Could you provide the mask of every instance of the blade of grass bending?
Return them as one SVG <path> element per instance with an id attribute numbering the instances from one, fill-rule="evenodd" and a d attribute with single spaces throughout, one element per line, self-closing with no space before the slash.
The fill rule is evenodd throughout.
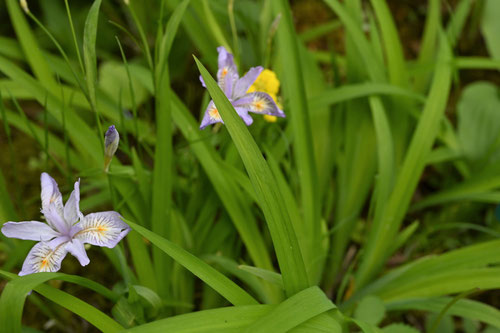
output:
<path id="1" fill-rule="evenodd" d="M 318 287 L 314 286 L 300 292 L 289 298 L 247 327 L 243 332 L 246 333 L 270 332 L 277 333 L 286 332 L 304 322 L 329 310 L 336 308 L 335 306 Z"/>
<path id="2" fill-rule="evenodd" d="M 446 28 L 446 32 L 448 37 L 449 42 L 452 48 L 456 45 L 464 27 L 472 6 L 472 0 L 461 0 L 457 5 L 454 12 L 453 12 Z"/>
<path id="3" fill-rule="evenodd" d="M 375 130 L 377 145 L 378 169 L 378 176 L 376 180 L 375 203 L 375 214 L 373 223 L 371 228 L 376 229 L 382 228 L 375 223 L 382 223 L 383 219 L 383 210 L 393 185 L 394 169 L 395 169 L 394 160 L 394 144 L 388 119 L 380 97 L 370 96 L 369 101 Z"/>
<path id="4" fill-rule="evenodd" d="M 119 296 L 117 293 L 98 283 L 94 281 L 80 276 L 61 273 L 44 272 L 39 276 L 40 280 L 39 284 L 51 280 L 59 280 L 76 284 L 94 291 L 100 294 L 110 300 L 114 302 L 118 300 Z M 11 273 L 1 270 L 0 271 L 0 275 L 10 280 L 22 277 L 20 277 Z"/>
<path id="5" fill-rule="evenodd" d="M 191 114 L 178 97 L 174 94 L 173 99 L 174 106 L 173 113 L 174 121 L 188 141 L 191 142 L 190 146 L 193 152 L 197 157 L 206 173 L 225 208 L 248 250 L 250 257 L 255 265 L 261 268 L 273 270 L 272 262 L 265 242 L 249 207 L 245 202 L 243 193 L 225 175 L 226 172 L 221 168 L 223 162 L 217 154 L 214 148 L 202 139 L 202 132 L 198 130 L 198 126 Z"/>
<path id="6" fill-rule="evenodd" d="M 239 265 L 238 267 L 239 269 L 247 272 L 264 280 L 277 285 L 281 288 L 284 289 L 283 281 L 282 276 L 278 273 L 271 271 L 251 266 L 243 265 Z"/>
<path id="7" fill-rule="evenodd" d="M 452 270 L 445 273 L 426 276 L 408 281 L 407 285 L 400 288 L 395 288 L 382 293 L 378 294 L 384 301 L 388 301 L 404 299 L 409 299 L 419 297 L 431 297 L 442 296 L 459 293 L 474 288 L 479 288 L 482 290 L 490 290 L 500 288 L 500 280 L 498 277 L 500 273 L 500 268 L 477 268 L 473 269 Z"/>
<path id="8" fill-rule="evenodd" d="M 132 227 L 132 228 L 180 264 L 202 280 L 230 302 L 235 305 L 240 305 L 257 304 L 256 300 L 232 281 L 209 265 L 200 259 L 173 243 L 149 230 L 127 220 L 124 221 Z"/>
<path id="9" fill-rule="evenodd" d="M 395 288 L 404 289 L 407 285 L 419 280 L 428 278 L 446 272 L 458 271 L 462 272 L 486 267 L 500 263 L 500 253 L 496 250 L 500 244 L 500 239 L 469 246 L 448 252 L 438 256 L 428 256 L 399 267 L 389 272 L 363 289 L 353 295 L 343 306 L 348 309 L 352 305 L 366 295 L 390 293 Z"/>
<path id="10" fill-rule="evenodd" d="M 278 303 L 273 300 L 268 291 L 265 285 L 268 280 L 264 280 L 257 278 L 257 276 L 247 271 L 240 269 L 241 267 L 237 262 L 231 259 L 224 257 L 220 255 L 209 255 L 203 257 L 206 261 L 210 263 L 212 262 L 219 266 L 223 271 L 228 273 L 236 277 L 250 288 L 254 292 L 257 297 L 262 303 L 269 304 Z M 271 272 L 266 270 L 256 268 L 252 266 L 246 266 L 267 272 Z M 279 301 L 283 301 L 283 292 L 279 300 Z M 281 282 L 281 290 L 283 290 L 282 280 Z"/>
<path id="11" fill-rule="evenodd" d="M 438 61 L 429 96 L 413 136 L 393 190 L 380 217 L 381 221 L 375 221 L 371 230 L 369 234 L 364 253 L 357 275 L 356 282 L 358 286 L 363 286 L 378 272 L 389 255 L 388 249 L 401 224 L 425 165 L 425 160 L 430 151 L 435 140 L 444 114 L 451 84 L 451 65 L 452 55 L 445 34 L 441 32 L 440 39 L 440 47 Z"/>
<path id="12" fill-rule="evenodd" d="M 98 137 L 99 137 L 101 144 L 101 152 L 104 152 L 104 139 L 102 127 L 97 105 L 96 89 L 97 79 L 96 43 L 97 29 L 100 5 L 102 0 L 95 0 L 89 11 L 85 24 L 83 40 L 83 54 L 85 69 L 87 88 L 92 110 L 95 114 L 96 122 L 99 133 Z"/>
<path id="13" fill-rule="evenodd" d="M 494 59 L 483 57 L 459 57 L 455 59 L 455 63 L 458 69 L 483 69 L 496 70 L 500 70 L 500 59 Z"/>
<path id="14" fill-rule="evenodd" d="M 7 276 L 12 279 L 5 287 L 0 298 L 0 319 L 4 330 L 8 332 L 21 332 L 21 321 L 24 304 L 29 291 L 34 290 L 80 316 L 103 331 L 108 332 L 119 332 L 124 328 L 100 311 L 75 297 L 56 289 L 42 284 L 48 280 L 65 278 L 70 277 L 65 274 L 59 273 L 44 273 L 32 274 L 20 277 L 2 271 L 2 276 Z M 107 289 L 92 281 L 79 277 L 73 277 L 73 282 L 77 281 L 87 286 L 92 286 L 92 290 L 97 286 L 97 290 Z"/>
<path id="15" fill-rule="evenodd" d="M 389 81 L 393 84 L 399 86 L 408 86 L 408 74 L 406 68 L 402 45 L 398 35 L 396 26 L 388 6 L 385 0 L 370 0 L 371 3 L 375 11 L 375 14 L 380 27 L 387 61 L 387 66 L 389 74 Z"/>
<path id="16" fill-rule="evenodd" d="M 141 332 L 156 333 L 172 332 L 179 333 L 193 333 L 191 332 L 204 333 L 217 332 L 232 333 L 241 332 L 241 329 L 268 313 L 275 305 L 250 305 L 248 306 L 225 307 L 189 313 L 155 321 L 129 329 L 125 332 L 143 333 Z"/>
<path id="17" fill-rule="evenodd" d="M 57 84 L 47 63 L 42 54 L 35 37 L 31 30 L 27 21 L 23 13 L 20 8 L 19 1 L 13 0 L 7 0 L 6 3 L 10 18 L 18 39 L 21 45 L 24 54 L 35 76 L 42 82 L 44 82 L 46 88 L 53 93 L 57 91 Z"/>
<path id="18" fill-rule="evenodd" d="M 416 93 L 410 90 L 389 84 L 381 83 L 356 83 L 339 86 L 341 87 L 326 90 L 320 94 L 308 100 L 310 110 L 316 110 L 326 106 L 329 106 L 343 102 L 358 98 L 367 97 L 373 95 L 384 95 L 408 97 L 422 103 L 426 101 L 426 97 L 424 95 Z M 417 118 L 421 115 L 418 113 L 412 113 L 413 117 Z M 403 110 L 407 112 L 412 110 Z"/>
<path id="19" fill-rule="evenodd" d="M 438 39 L 441 20 L 440 10 L 441 4 L 440 0 L 429 0 L 428 2 L 427 15 L 425 23 L 423 36 L 421 42 L 421 46 L 417 62 L 419 66 L 423 66 L 424 68 L 431 65 L 435 57 L 436 47 L 438 44 Z M 431 72 L 425 71 L 421 71 L 423 72 L 415 77 L 414 87 L 417 92 L 422 92 L 427 90 L 428 81 L 430 80 Z"/>
<path id="20" fill-rule="evenodd" d="M 500 329 L 500 310 L 486 304 L 477 301 L 466 299 L 460 299 L 450 307 L 447 311 L 449 315 L 459 316 L 463 318 L 467 318 L 473 320 L 477 320 L 488 324 Z M 438 298 L 420 298 L 399 300 L 386 303 L 386 307 L 388 311 L 401 311 L 414 310 L 427 311 L 435 313 L 439 313 L 443 308 L 454 299 L 450 297 L 442 297 Z"/>
<path id="21" fill-rule="evenodd" d="M 467 291 L 464 292 L 454 297 L 440 312 L 431 327 L 428 332 L 431 333 L 435 333 L 437 329 L 440 322 L 443 318 L 446 313 L 455 303 L 461 299 L 465 298 L 479 291 L 479 289 L 475 288 L 474 289 Z"/>
<path id="22" fill-rule="evenodd" d="M 351 36 L 352 41 L 356 47 L 368 73 L 373 81 L 378 82 L 386 82 L 386 75 L 383 70 L 384 65 L 378 62 L 374 51 L 371 47 L 359 25 L 339 2 L 338 0 L 323 0 L 338 16 Z"/>
<path id="23" fill-rule="evenodd" d="M 210 93 L 225 123 L 229 133 L 240 155 L 254 187 L 269 228 L 282 274 L 287 295 L 290 296 L 308 287 L 309 283 L 303 259 L 295 232 L 288 212 L 283 201 L 283 197 L 279 191 L 278 186 L 257 145 L 244 124 L 225 95 L 203 65 L 195 58 L 196 63 Z"/>
<path id="24" fill-rule="evenodd" d="M 169 236 L 169 224 L 166 223 L 169 219 L 171 212 L 172 176 L 172 159 L 173 155 L 172 144 L 172 118 L 171 95 L 174 93 L 171 91 L 168 64 L 168 58 L 172 43 L 177 31 L 182 16 L 188 3 L 187 2 L 182 5 L 177 7 L 167 23 L 167 28 L 162 38 L 162 44 L 160 47 L 158 63 L 154 71 L 155 94 L 156 102 L 155 107 L 157 140 L 156 141 L 154 161 L 152 195 L 151 218 L 151 227 L 154 232 L 163 237 Z M 164 296 L 168 295 L 170 278 L 169 269 L 170 269 L 169 258 L 157 249 L 153 249 L 153 255 L 156 272 L 158 276 L 158 281 L 164 281 L 158 285 L 160 295 Z"/>
<path id="25" fill-rule="evenodd" d="M 322 253 L 321 246 L 321 238 L 320 199 L 318 193 L 318 179 L 316 162 L 312 137 L 311 121 L 308 109 L 304 84 L 304 76 L 301 70 L 298 45 L 290 7 L 287 0 L 274 0 L 273 5 L 275 15 L 281 13 L 281 23 L 278 28 L 277 34 L 280 58 L 283 66 L 286 70 L 283 71 L 283 94 L 289 99 L 288 106 L 294 139 L 293 146 L 300 184 L 303 218 L 303 222 L 306 226 L 307 234 L 300 236 L 307 238 L 306 243 L 310 247 L 303 249 L 304 261 L 310 274 L 311 281 L 317 281 L 321 275 L 322 269 L 322 260 L 314 260 L 314 256 Z"/>

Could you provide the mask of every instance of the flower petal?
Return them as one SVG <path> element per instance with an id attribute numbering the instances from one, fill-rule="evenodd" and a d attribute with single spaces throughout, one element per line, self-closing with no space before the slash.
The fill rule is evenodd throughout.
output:
<path id="1" fill-rule="evenodd" d="M 217 74 L 218 84 L 224 92 L 227 97 L 231 99 L 233 89 L 233 85 L 234 86 L 239 77 L 238 73 L 237 68 L 234 62 L 233 55 L 227 51 L 223 46 L 217 48 L 219 54 L 218 59 L 218 70 Z"/>
<path id="2" fill-rule="evenodd" d="M 107 212 L 93 213 L 84 217 L 77 225 L 82 229 L 74 235 L 73 239 L 81 240 L 84 243 L 112 248 L 130 231 L 130 227 L 122 221 L 120 214 L 119 213 L 112 211 Z"/>
<path id="3" fill-rule="evenodd" d="M 64 207 L 64 219 L 69 226 L 74 224 L 83 216 L 79 209 L 80 193 L 79 189 L 80 179 L 74 185 L 74 189 Z"/>
<path id="4" fill-rule="evenodd" d="M 66 246 L 66 250 L 71 253 L 74 257 L 76 257 L 82 266 L 84 266 L 88 265 L 90 261 L 85 250 L 83 242 L 78 239 L 73 239 L 73 240 L 67 243 Z"/>
<path id="5" fill-rule="evenodd" d="M 16 238 L 25 240 L 46 241 L 50 240 L 58 236 L 59 234 L 56 230 L 52 229 L 48 224 L 36 221 L 27 221 L 23 222 L 8 222 L 4 224 L 1 230 L 4 235 L 10 238 Z"/>
<path id="6" fill-rule="evenodd" d="M 235 85 L 233 93 L 233 98 L 236 99 L 246 94 L 249 89 L 255 81 L 259 76 L 263 70 L 263 67 L 259 66 L 255 67 L 253 67 L 249 69 L 247 73 L 235 83 Z"/>
<path id="7" fill-rule="evenodd" d="M 41 192 L 42 208 L 43 210 L 47 209 L 51 204 L 55 205 L 57 212 L 63 217 L 63 204 L 62 197 L 57 184 L 55 180 L 45 172 L 41 174 Z"/>
<path id="8" fill-rule="evenodd" d="M 67 253 L 66 248 L 63 243 L 58 246 L 54 248 L 50 247 L 48 243 L 44 242 L 39 242 L 31 249 L 26 258 L 23 264 L 22 271 L 18 274 L 21 276 L 34 273 L 43 272 L 55 272 L 59 270 L 62 262 Z"/>
<path id="9" fill-rule="evenodd" d="M 66 222 L 62 215 L 60 215 L 56 206 L 52 204 L 50 205 L 49 205 L 47 209 L 43 209 L 42 212 L 43 213 L 45 217 L 47 222 L 50 226 L 61 234 L 67 234 L 71 226 L 70 224 Z"/>
<path id="10" fill-rule="evenodd" d="M 223 121 L 213 101 L 210 101 L 210 102 L 206 110 L 199 129 L 203 129 L 207 126 L 216 123 L 220 122 L 223 123 Z"/>
<path id="11" fill-rule="evenodd" d="M 246 108 L 236 107 L 235 108 L 235 109 L 238 114 L 243 120 L 247 126 L 249 126 L 253 123 L 253 119 L 249 114 Z"/>
<path id="12" fill-rule="evenodd" d="M 274 101 L 271 96 L 266 93 L 262 92 L 253 92 L 245 95 L 239 99 L 233 102 L 233 105 L 238 107 L 245 108 L 249 112 L 271 115 L 279 117 L 286 117 L 282 110 L 279 109 Z"/>
<path id="13" fill-rule="evenodd" d="M 203 87 L 206 88 L 206 85 L 202 76 L 200 74 L 199 79 Z"/>

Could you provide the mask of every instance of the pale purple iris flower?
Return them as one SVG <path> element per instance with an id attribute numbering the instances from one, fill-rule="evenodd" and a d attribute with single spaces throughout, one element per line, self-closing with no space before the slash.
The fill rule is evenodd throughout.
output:
<path id="1" fill-rule="evenodd" d="M 81 265 L 85 266 L 90 262 L 84 247 L 85 243 L 98 246 L 113 248 L 130 231 L 130 227 L 122 220 L 119 213 L 112 211 L 93 213 L 83 216 L 79 208 L 80 195 L 79 190 L 79 181 L 75 182 L 74 189 L 65 205 L 63 205 L 62 196 L 54 179 L 46 173 L 41 173 L 41 193 L 42 207 L 41 211 L 45 217 L 47 223 L 35 221 L 17 222 L 8 222 L 4 224 L 1 230 L 4 235 L 11 238 L 40 241 L 29 252 L 23 264 L 20 276 L 39 272 L 55 272 L 59 270 L 62 262 L 68 252 L 77 258 Z"/>
<path id="2" fill-rule="evenodd" d="M 258 77 L 264 68 L 260 66 L 250 68 L 248 72 L 243 77 L 239 78 L 238 71 L 233 59 L 233 55 L 227 51 L 223 46 L 217 47 L 218 53 L 218 67 L 217 78 L 218 84 L 235 109 L 238 114 L 244 121 L 247 126 L 252 124 L 253 120 L 249 112 L 266 115 L 271 115 L 279 117 L 285 117 L 284 112 L 278 108 L 272 97 L 266 93 L 258 91 L 247 93 L 248 90 Z M 212 99 L 209 104 L 206 110 L 199 129 L 202 129 L 209 125 L 223 121 Z M 203 86 L 206 87 L 202 77 L 200 75 L 200 80 Z"/>

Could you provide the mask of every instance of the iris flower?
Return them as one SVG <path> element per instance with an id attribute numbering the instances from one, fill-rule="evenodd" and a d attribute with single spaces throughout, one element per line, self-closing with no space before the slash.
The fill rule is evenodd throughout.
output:
<path id="1" fill-rule="evenodd" d="M 218 48 L 218 67 L 217 78 L 218 84 L 235 109 L 239 116 L 243 119 L 247 126 L 252 124 L 253 120 L 249 112 L 265 115 L 270 115 L 280 117 L 285 117 L 283 111 L 279 109 L 272 97 L 267 93 L 260 91 L 256 91 L 248 93 L 249 89 L 263 70 L 263 67 L 259 66 L 250 68 L 248 72 L 243 77 L 239 78 L 238 71 L 233 59 L 233 55 L 222 46 Z M 212 99 L 208 105 L 201 123 L 200 130 L 209 125 L 223 121 Z M 201 75 L 200 78 L 203 86 L 206 87 Z"/>
<path id="2" fill-rule="evenodd" d="M 4 235 L 11 238 L 40 241 L 29 252 L 23 264 L 20 276 L 39 272 L 55 272 L 59 270 L 62 262 L 68 252 L 77 258 L 81 265 L 85 266 L 90 262 L 84 247 L 85 243 L 98 246 L 113 248 L 130 231 L 130 227 L 121 220 L 121 215 L 113 211 L 94 213 L 83 216 L 79 208 L 80 195 L 79 190 L 79 181 L 75 182 L 74 189 L 65 205 L 63 205 L 62 197 L 55 180 L 46 173 L 41 173 L 41 195 L 42 207 L 41 211 L 45 217 L 47 223 L 35 221 L 17 222 L 8 222 L 4 224 L 1 230 Z"/>

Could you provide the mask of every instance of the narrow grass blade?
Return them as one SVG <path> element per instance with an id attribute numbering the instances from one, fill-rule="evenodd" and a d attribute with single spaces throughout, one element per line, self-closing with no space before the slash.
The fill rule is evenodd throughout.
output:
<path id="1" fill-rule="evenodd" d="M 225 95 L 203 65 L 195 58 L 196 63 L 208 89 L 223 119 L 248 173 L 260 202 L 274 245 L 283 278 L 286 292 L 290 296 L 308 287 L 309 283 L 303 259 L 295 232 L 278 186 L 257 145 L 244 124 Z"/>
<path id="2" fill-rule="evenodd" d="M 95 0 L 89 11 L 85 24 L 83 39 L 83 56 L 85 68 L 86 80 L 90 101 L 94 110 L 96 107 L 96 95 L 97 73 L 96 46 L 96 42 L 98 19 L 101 0 Z"/>
<path id="3" fill-rule="evenodd" d="M 246 328 L 243 332 L 246 333 L 270 332 L 277 333 L 286 332 L 304 322 L 322 313 L 335 308 L 335 306 L 318 287 L 311 287 L 298 293 L 284 301 L 265 315 Z"/>
<path id="4" fill-rule="evenodd" d="M 264 280 L 277 285 L 281 288 L 283 289 L 284 288 L 282 276 L 278 273 L 263 269 L 251 266 L 243 265 L 241 265 L 237 267 L 242 270 L 250 273 Z"/>
<path id="5" fill-rule="evenodd" d="M 368 97 L 372 95 L 384 95 L 408 97 L 414 99 L 419 102 L 425 102 L 426 98 L 424 95 L 412 92 L 411 90 L 388 84 L 380 83 L 357 83 L 344 85 L 339 87 L 326 90 L 317 96 L 310 98 L 308 102 L 311 110 L 321 109 L 322 107 L 334 105 L 343 102 L 358 98 Z M 416 113 L 414 116 L 418 116 Z"/>
<path id="6" fill-rule="evenodd" d="M 240 332 L 245 327 L 269 312 L 276 306 L 270 305 L 250 305 L 248 306 L 226 307 L 190 313 L 159 320 L 129 329 L 125 332 L 142 333 L 140 332 L 157 333 L 171 332 L 180 333 L 189 333 L 193 332 L 200 333 L 221 332 L 225 333 Z"/>
<path id="7" fill-rule="evenodd" d="M 58 89 L 57 84 L 47 63 L 42 54 L 35 37 L 31 30 L 27 21 L 21 9 L 18 1 L 14 0 L 7 0 L 6 3 L 10 18 L 15 31 L 22 48 L 24 54 L 35 76 L 42 82 L 44 82 L 45 87 L 50 91 L 54 93 Z"/>
<path id="8" fill-rule="evenodd" d="M 151 218 L 151 225 L 154 232 L 163 237 L 169 236 L 169 224 L 165 222 L 168 221 L 171 214 L 171 202 L 173 175 L 172 125 L 172 110 L 171 97 L 173 93 L 170 87 L 170 82 L 168 64 L 168 58 L 172 43 L 175 36 L 182 16 L 188 4 L 187 0 L 175 9 L 167 25 L 167 29 L 162 38 L 159 54 L 158 65 L 155 69 L 155 92 L 156 102 L 155 107 L 157 136 L 154 161 L 152 195 Z M 170 279 L 169 271 L 171 268 L 167 259 L 161 251 L 155 249 L 153 253 L 155 266 L 159 281 L 164 281 L 164 283 L 158 285 L 160 294 L 163 296 L 167 295 L 169 291 L 168 287 Z"/>
<path id="9" fill-rule="evenodd" d="M 306 237 L 307 248 L 302 249 L 304 258 L 311 281 L 317 281 L 322 271 L 322 260 L 314 260 L 313 256 L 322 253 L 320 237 L 321 226 L 320 211 L 320 199 L 318 191 L 318 181 L 316 161 L 314 154 L 311 123 L 304 84 L 304 77 L 300 60 L 298 41 L 296 35 L 291 10 L 287 0 L 277 0 L 273 2 L 275 15 L 282 14 L 277 34 L 281 64 L 286 70 L 283 71 L 283 93 L 289 100 L 286 109 L 289 113 L 294 139 L 293 143 L 295 160 L 297 166 L 300 185 L 303 216 L 303 222 L 307 227 L 303 229 L 308 233 L 300 237 Z"/>
<path id="10" fill-rule="evenodd" d="M 460 299 L 448 309 L 447 313 L 450 315 L 459 316 L 463 318 L 467 318 L 473 320 L 477 320 L 500 329 L 500 310 L 493 307 L 477 301 L 466 299 Z M 427 311 L 435 313 L 439 313 L 444 307 L 452 301 L 452 297 L 442 297 L 438 298 L 417 298 L 386 302 L 386 308 L 390 311 L 405 311 L 412 310 Z"/>
<path id="11" fill-rule="evenodd" d="M 147 229 L 129 221 L 126 221 L 132 228 L 180 264 L 202 280 L 219 293 L 234 305 L 242 305 L 255 304 L 258 302 L 246 292 L 225 276 L 217 271 L 212 267 L 175 244 L 161 237 Z"/>
<path id="12" fill-rule="evenodd" d="M 431 149 L 438 132 L 444 113 L 451 83 L 451 68 L 450 64 L 452 54 L 444 34 L 442 32 L 440 42 L 439 61 L 434 76 L 430 94 L 416 128 L 393 190 L 386 204 L 384 211 L 380 216 L 381 221 L 374 221 L 374 225 L 371 229 L 361 264 L 357 274 L 357 286 L 363 286 L 379 270 L 382 264 L 389 254 L 388 250 L 391 240 L 398 231 L 420 177 L 425 165 L 425 160 Z"/>
<path id="13" fill-rule="evenodd" d="M 120 325 L 103 313 L 84 302 L 66 293 L 42 284 L 47 281 L 53 279 L 63 279 L 67 278 L 85 285 L 103 291 L 107 289 L 98 284 L 79 277 L 74 277 L 70 278 L 66 274 L 56 273 L 40 273 L 19 277 L 9 276 L 14 279 L 6 285 L 0 297 L 0 319 L 3 324 L 3 329 L 8 332 L 21 332 L 21 320 L 24 304 L 29 291 L 34 290 L 50 299 L 57 298 L 57 303 L 76 313 L 103 331 L 110 332 L 118 332 L 123 329 Z M 1 274 L 6 276 L 5 271 Z"/>
<path id="14" fill-rule="evenodd" d="M 203 132 L 198 130 L 198 125 L 182 101 L 174 94 L 173 99 L 174 106 L 172 114 L 174 121 L 188 141 L 191 142 L 190 147 L 200 162 L 215 190 L 242 239 L 254 264 L 260 268 L 269 269 L 274 269 L 265 243 L 256 221 L 249 206 L 245 201 L 244 195 L 227 176 L 224 167 L 224 163 L 217 154 L 214 148 L 207 143 L 203 138 Z"/>
<path id="15" fill-rule="evenodd" d="M 396 26 L 388 6 L 385 0 L 370 0 L 371 3 L 374 9 L 381 32 L 387 61 L 387 65 L 389 76 L 389 81 L 393 84 L 399 86 L 404 86 L 408 85 L 408 76 L 406 68 L 402 45 L 398 35 Z"/>

